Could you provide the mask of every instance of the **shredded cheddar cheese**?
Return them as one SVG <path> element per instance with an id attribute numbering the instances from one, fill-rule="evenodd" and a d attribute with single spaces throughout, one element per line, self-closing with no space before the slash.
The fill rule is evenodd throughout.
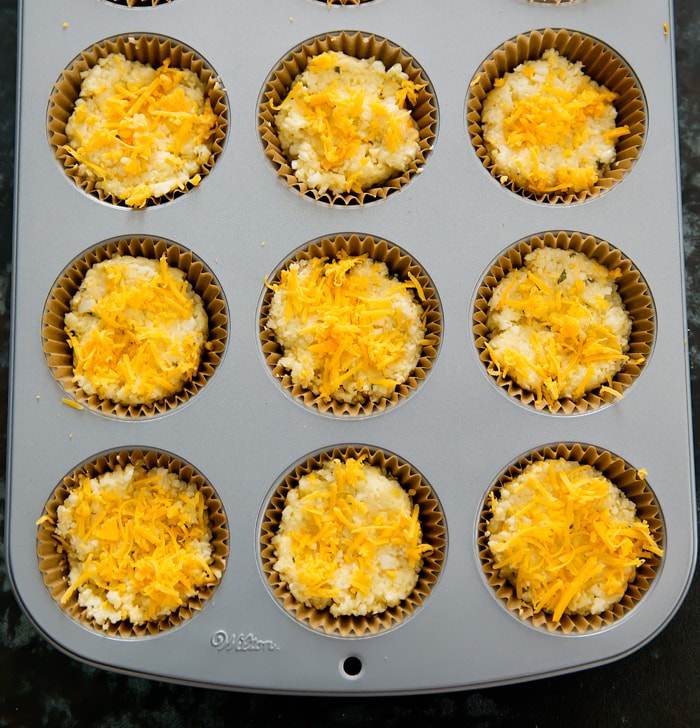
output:
<path id="1" fill-rule="evenodd" d="M 352 402 L 389 396 L 414 370 L 420 357 L 425 335 L 425 311 L 416 299 L 424 296 L 420 283 L 413 275 L 404 283 L 390 276 L 386 264 L 360 256 L 341 254 L 334 260 L 316 258 L 291 264 L 270 287 L 273 291 L 268 324 L 285 353 L 280 363 L 289 370 L 294 382 L 318 395 L 324 401 Z"/>
<path id="2" fill-rule="evenodd" d="M 522 267 L 510 271 L 493 291 L 487 321 L 490 333 L 487 350 L 499 374 L 512 379 L 525 389 L 535 393 L 537 403 L 546 403 L 551 409 L 560 398 L 580 398 L 602 384 L 613 397 L 622 396 L 611 385 L 612 379 L 629 358 L 627 352 L 632 322 L 617 291 L 616 280 L 620 270 L 610 270 L 581 253 L 547 247 L 529 252 Z"/>
<path id="3" fill-rule="evenodd" d="M 621 600 L 639 565 L 653 554 L 661 556 L 662 552 L 652 536 L 647 523 L 637 518 L 634 504 L 595 468 L 562 459 L 547 459 L 530 465 L 519 476 L 505 484 L 498 495 L 491 495 L 488 545 L 494 560 L 494 567 L 514 586 L 518 599 L 531 604 L 535 613 L 543 611 L 551 614 L 554 621 L 559 621 L 564 614 L 598 614 Z"/>
<path id="4" fill-rule="evenodd" d="M 142 465 L 128 465 L 94 478 L 82 477 L 57 511 L 55 535 L 69 559 L 69 586 L 61 600 L 65 604 L 76 591 L 80 605 L 86 609 L 88 616 L 106 628 L 108 624 L 126 620 L 136 624 L 157 620 L 175 611 L 205 586 L 214 584 L 220 576 L 212 567 L 211 534 L 203 495 L 192 485 L 184 483 L 164 468 L 145 469 Z"/>
<path id="5" fill-rule="evenodd" d="M 301 478 L 297 486 L 288 493 L 278 532 L 272 539 L 276 555 L 274 566 L 297 600 L 319 609 L 329 608 L 332 615 L 361 615 L 378 613 L 397 604 L 408 596 L 416 584 L 424 555 L 433 549 L 423 542 L 418 507 L 395 479 L 360 458 L 349 458 L 345 460 L 337 459 Z"/>
<path id="6" fill-rule="evenodd" d="M 82 405 L 74 400 L 69 398 L 62 398 L 61 402 L 65 405 L 74 409 L 80 411 L 84 409 Z"/>
<path id="7" fill-rule="evenodd" d="M 81 174 L 91 179 L 107 194 L 112 194 L 132 207 L 143 207 L 149 198 L 162 196 L 175 190 L 198 184 L 202 165 L 209 161 L 212 151 L 212 140 L 216 119 L 203 84 L 191 70 L 171 68 L 167 61 L 158 69 L 127 59 L 121 54 L 109 54 L 86 73 L 82 82 L 80 94 L 66 128 L 68 142 L 64 148 L 79 163 Z"/>
<path id="8" fill-rule="evenodd" d="M 630 132 L 626 126 L 615 127 L 617 113 L 613 104 L 617 95 L 584 74 L 581 63 L 571 63 L 554 49 L 548 49 L 539 60 L 525 62 L 509 73 L 495 81 L 493 89 L 484 100 L 482 116 L 485 143 L 499 176 L 505 175 L 535 193 L 576 192 L 591 188 L 614 160 L 617 139 Z"/>
<path id="9" fill-rule="evenodd" d="M 294 81 L 289 92 L 277 109 L 274 121 L 282 148 L 287 155 L 298 178 L 322 192 L 329 189 L 335 193 L 360 192 L 387 179 L 397 172 L 405 171 L 419 152 L 419 134 L 417 125 L 408 107 L 416 102 L 419 86 L 409 79 L 398 63 L 387 70 L 379 60 L 354 58 L 341 52 L 327 51 L 309 59 L 308 66 Z"/>
<path id="10" fill-rule="evenodd" d="M 163 256 L 160 260 L 118 255 L 94 265 L 87 273 L 80 288 L 71 301 L 71 310 L 65 315 L 65 328 L 74 358 L 74 380 L 87 394 L 97 394 L 100 398 L 126 404 L 145 404 L 167 397 L 179 391 L 196 373 L 208 334 L 208 319 L 201 300 L 179 269 L 171 268 Z"/>

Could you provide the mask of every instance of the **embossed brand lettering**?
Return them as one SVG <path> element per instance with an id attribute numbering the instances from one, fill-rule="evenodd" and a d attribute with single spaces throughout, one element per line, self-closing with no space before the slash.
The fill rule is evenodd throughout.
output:
<path id="1" fill-rule="evenodd" d="M 262 640 L 252 633 L 227 633 L 227 630 L 218 630 L 211 636 L 210 643 L 217 651 L 253 652 L 268 652 L 280 650 L 279 645 L 271 640 Z"/>

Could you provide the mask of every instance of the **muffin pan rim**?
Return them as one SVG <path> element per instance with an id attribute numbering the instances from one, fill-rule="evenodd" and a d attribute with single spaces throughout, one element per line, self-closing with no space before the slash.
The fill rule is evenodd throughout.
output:
<path id="1" fill-rule="evenodd" d="M 484 8 L 478 36 L 454 49 L 452 62 L 468 69 L 459 80 L 432 51 L 418 53 L 440 95 L 440 139 L 422 178 L 385 204 L 330 211 L 295 199 L 265 176 L 254 124 L 256 96 L 264 69 L 302 34 L 326 28 L 331 18 L 322 4 L 298 1 L 290 24 L 288 0 L 269 0 L 280 30 L 246 51 L 261 74 L 234 74 L 243 56 L 236 45 L 206 52 L 228 83 L 235 77 L 239 108 L 231 107 L 231 122 L 251 143 L 227 146 L 216 172 L 220 182 L 231 180 L 235 195 L 219 196 L 217 184 L 127 217 L 110 208 L 82 201 L 55 180 L 44 154 L 34 154 L 28 146 L 43 135 L 31 77 L 50 89 L 47 69 L 62 67 L 66 47 L 87 45 L 98 31 L 138 20 L 146 30 L 183 37 L 178 28 L 192 3 L 172 2 L 167 13 L 110 13 L 93 0 L 76 0 L 70 9 L 40 8 L 37 0 L 24 0 L 24 85 L 20 88 L 17 264 L 10 414 L 7 527 L 8 573 L 18 598 L 41 632 L 70 655 L 102 667 L 179 682 L 262 692 L 360 694 L 427 692 L 479 687 L 562 673 L 611 661 L 643 646 L 670 620 L 688 588 L 690 564 L 696 550 L 694 495 L 689 486 L 690 455 L 682 435 L 662 451 L 645 423 L 678 431 L 689 418 L 682 298 L 660 281 L 679 281 L 677 180 L 672 155 L 657 156 L 658 145 L 673 138 L 673 93 L 665 79 L 672 61 L 656 8 L 653 20 L 635 15 L 636 32 L 622 38 L 619 19 L 627 16 L 626 0 L 610 0 L 569 5 L 573 25 L 592 30 L 606 17 L 605 37 L 622 49 L 644 83 L 652 119 L 643 157 L 615 192 L 589 204 L 544 213 L 540 205 L 507 200 L 478 174 L 466 143 L 460 107 L 477 54 L 540 18 L 560 12 L 556 5 L 536 11 L 526 3 L 494 3 L 478 0 L 455 4 L 455 14 Z M 25 455 L 30 432 L 40 426 L 44 461 L 60 472 L 87 453 L 133 442 L 179 453 L 190 462 L 207 462 L 207 477 L 217 485 L 231 522 L 232 558 L 214 604 L 197 616 L 196 630 L 173 630 L 165 642 L 130 642 L 128 649 L 58 619 L 21 565 L 28 548 L 22 513 L 36 515 L 36 488 L 19 485 L 41 482 L 41 468 Z M 630 462 L 643 462 L 640 453 L 653 452 L 656 472 L 648 468 L 670 530 L 668 561 L 647 601 L 614 630 L 560 643 L 494 615 L 489 595 L 475 585 L 476 565 L 453 555 L 470 551 L 475 490 L 486 482 L 485 472 L 528 444 L 536 427 L 538 440 L 598 441 Z M 299 629 L 267 600 L 255 566 L 255 533 L 245 513 L 258 511 L 260 491 L 288 461 L 327 441 L 374 442 L 414 463 L 439 491 L 450 529 L 450 558 L 427 607 L 399 629 L 351 645 L 365 667 L 353 681 L 338 674 L 348 644 Z M 219 376 L 184 410 L 153 421 L 126 424 L 104 420 L 86 437 L 82 426 L 96 423 L 58 401 L 37 342 L 23 336 L 24 310 L 41 308 L 30 288 L 49 289 L 45 273 L 64 264 L 61 246 L 75 247 L 124 231 L 125 225 L 173 240 L 182 240 L 212 265 L 237 319 L 226 361 L 227 380 Z M 653 362 L 632 396 L 590 418 L 539 418 L 490 396 L 468 357 L 469 321 L 464 300 L 492 251 L 537 229 L 585 229 L 629 252 L 657 297 L 660 330 Z M 293 244 L 338 229 L 361 229 L 402 244 L 427 266 L 441 296 L 447 325 L 439 363 L 420 397 L 411 398 L 383 418 L 369 418 L 360 423 L 323 421 L 273 395 L 257 359 L 254 308 L 263 275 Z M 396 2 L 365 3 L 354 15 L 356 27 L 400 40 L 408 48 L 430 47 L 415 19 L 435 19 L 420 0 L 403 0 L 417 14 L 409 19 L 395 15 Z M 265 655 L 214 649 L 210 635 L 221 630 L 275 641 L 281 649 Z M 35 192 L 54 195 L 53 246 L 41 249 L 43 266 L 28 266 L 49 210 L 35 204 Z M 664 213 L 664 228 L 653 221 L 621 220 L 610 214 L 617 205 L 644 205 L 651 198 Z M 505 642 L 517 635 L 515 659 L 499 663 L 484 626 L 498 624 Z M 235 215 L 252 207 L 256 195 L 275 198 L 262 220 Z M 255 27 L 255 2 L 248 0 L 237 8 L 238 28 Z M 214 209 L 227 232 L 195 230 L 193 213 L 208 221 Z M 658 259 L 635 233 L 666 240 L 668 255 Z M 187 649 L 188 665 L 157 659 L 157 649 Z M 206 49 L 207 24 L 190 27 L 189 45 Z M 237 183 L 232 170 L 258 170 L 256 190 Z M 87 215 L 86 230 L 68 230 L 68 210 Z M 482 214 L 474 201 L 456 191 L 479 187 L 482 211 L 498 210 L 497 216 Z M 52 39 L 41 58 L 29 52 L 42 33 Z M 429 675 L 410 655 L 437 656 Z M 291 668 L 308 648 L 308 678 Z M 443 174 L 455 177 L 440 198 L 432 192 Z M 269 439 L 276 447 L 260 456 L 256 445 Z M 225 455 L 202 459 L 206 443 Z M 257 415 L 235 428 L 238 411 Z M 211 412 L 224 416 L 224 428 L 212 423 Z M 510 421 L 521 426 L 520 439 L 511 436 Z M 593 225 L 580 224 L 588 213 L 598 215 Z M 665 399 L 654 386 L 667 378 Z M 484 656 L 477 664 L 467 659 L 470 652 Z M 462 27 L 473 37 L 477 28 L 473 23 Z M 90 224 L 108 230 L 93 236 Z M 174 231 L 194 230 L 192 238 Z M 432 234 L 437 219 L 442 235 Z M 653 180 L 653 195 L 643 186 Z"/>

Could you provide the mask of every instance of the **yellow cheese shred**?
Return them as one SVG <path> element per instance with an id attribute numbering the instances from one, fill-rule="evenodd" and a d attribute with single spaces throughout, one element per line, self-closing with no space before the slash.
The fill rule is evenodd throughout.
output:
<path id="1" fill-rule="evenodd" d="M 559 459 L 549 459 L 527 467 L 519 477 L 505 485 L 498 496 L 492 493 L 490 499 L 489 544 L 494 560 L 494 566 L 514 584 L 518 598 L 531 604 L 535 612 L 549 612 L 556 623 L 575 605 L 574 612 L 581 614 L 598 613 L 622 598 L 638 567 L 652 555 L 661 556 L 663 552 L 650 533 L 648 523 L 634 516 L 633 508 L 605 477 L 592 467 Z"/>
<path id="2" fill-rule="evenodd" d="M 101 624 L 127 619 L 137 624 L 157 619 L 178 609 L 202 587 L 215 583 L 219 576 L 211 566 L 210 531 L 204 498 L 199 491 L 186 485 L 160 467 L 147 471 L 143 466 L 118 466 L 113 473 L 95 478 L 82 477 L 65 502 L 58 510 L 57 539 L 67 553 L 71 567 L 69 587 L 60 600 L 65 604 L 76 591 L 85 594 L 89 613 Z"/>

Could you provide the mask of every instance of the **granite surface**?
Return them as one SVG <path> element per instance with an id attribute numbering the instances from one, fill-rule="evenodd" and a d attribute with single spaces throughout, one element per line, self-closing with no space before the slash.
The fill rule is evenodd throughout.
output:
<path id="1" fill-rule="evenodd" d="M 665 630 L 641 650 L 615 663 L 564 676 L 510 686 L 429 696 L 313 698 L 247 694 L 180 686 L 107 672 L 79 663 L 53 648 L 33 630 L 14 599 L 0 549 L 0 726 L 114 727 L 257 726 L 277 724 L 292 728 L 311 725 L 342 726 L 400 726 L 410 719 L 426 725 L 495 726 L 698 726 L 700 711 L 700 584 L 697 576 L 680 610 Z M 694 391 L 700 391 L 700 96 L 700 1 L 675 0 L 678 98 L 691 375 Z M 0 205 L 0 455 L 0 540 L 3 536 L 5 483 L 8 348 L 13 182 L 13 144 L 17 7 L 13 0 L 0 0 Z M 696 467 L 698 454 L 699 396 L 694 400 Z"/>

